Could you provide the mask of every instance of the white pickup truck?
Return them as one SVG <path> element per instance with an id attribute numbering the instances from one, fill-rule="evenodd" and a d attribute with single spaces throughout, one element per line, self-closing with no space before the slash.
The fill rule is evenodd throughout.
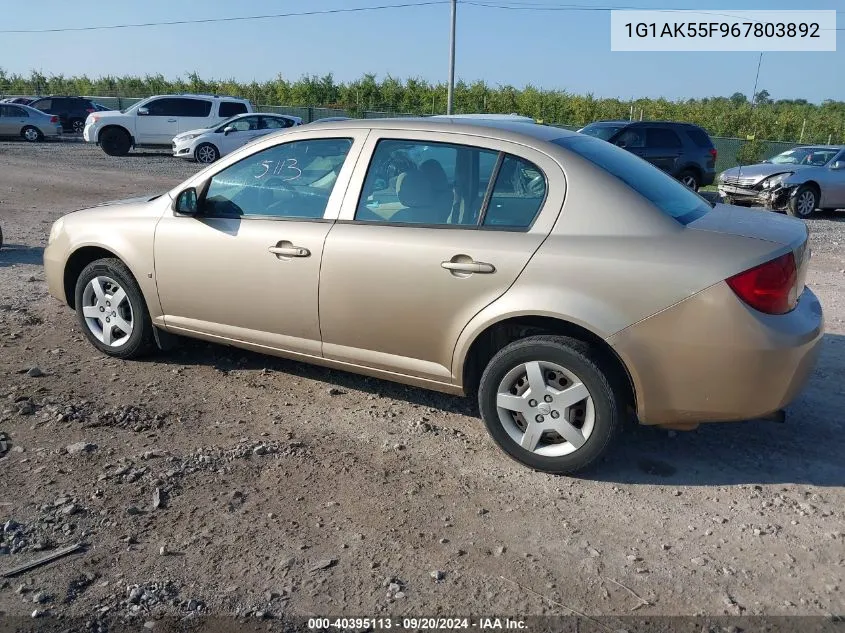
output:
<path id="1" fill-rule="evenodd" d="M 124 156 L 133 148 L 165 148 L 170 150 L 173 138 L 179 133 L 200 128 L 208 128 L 225 119 L 237 114 L 254 112 L 252 104 L 245 99 L 207 95 L 153 95 L 122 111 L 103 111 L 90 114 L 86 119 L 83 135 L 85 141 L 98 144 L 106 154 L 113 156 Z"/>

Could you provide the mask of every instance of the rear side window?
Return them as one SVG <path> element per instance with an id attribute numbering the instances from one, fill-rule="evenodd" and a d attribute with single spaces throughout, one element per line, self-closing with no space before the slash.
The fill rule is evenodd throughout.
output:
<path id="1" fill-rule="evenodd" d="M 211 111 L 212 104 L 210 101 L 198 99 L 177 99 L 178 103 L 178 114 L 175 116 L 194 117 L 208 117 Z"/>
<path id="2" fill-rule="evenodd" d="M 686 133 L 698 147 L 705 148 L 712 148 L 713 144 L 707 133 L 698 128 L 687 128 Z"/>
<path id="3" fill-rule="evenodd" d="M 523 159 L 505 154 L 483 220 L 483 226 L 494 228 L 525 229 L 532 224 L 544 201 L 546 192 L 546 182 L 544 174 L 537 166 Z"/>
<path id="4" fill-rule="evenodd" d="M 239 114 L 246 113 L 247 109 L 245 104 L 241 102 L 225 101 L 221 101 L 219 108 L 219 116 L 224 117 L 230 117 Z"/>
<path id="5" fill-rule="evenodd" d="M 672 130 L 665 128 L 649 128 L 647 131 L 647 138 L 646 142 L 648 147 L 671 148 L 678 148 L 683 146 L 677 134 Z"/>
<path id="6" fill-rule="evenodd" d="M 685 225 L 698 219 L 710 211 L 711 207 L 703 198 L 658 168 L 630 153 L 607 143 L 582 135 L 557 138 L 552 142 L 573 152 L 594 164 L 625 183 L 632 189 L 647 199 L 665 214 Z"/>

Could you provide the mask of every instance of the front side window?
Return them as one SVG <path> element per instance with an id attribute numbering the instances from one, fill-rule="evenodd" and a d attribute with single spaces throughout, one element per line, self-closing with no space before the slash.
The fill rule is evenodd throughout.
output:
<path id="1" fill-rule="evenodd" d="M 282 129 L 292 126 L 292 120 L 279 117 L 262 116 L 260 120 L 259 129 Z"/>
<path id="2" fill-rule="evenodd" d="M 244 118 L 237 119 L 227 124 L 225 127 L 231 127 L 240 132 L 245 131 L 258 130 L 258 117 L 242 117 Z"/>
<path id="3" fill-rule="evenodd" d="M 176 116 L 177 107 L 176 103 L 177 99 L 169 98 L 163 98 L 161 99 L 153 100 L 146 104 L 146 107 L 148 111 L 148 116 Z"/>
<path id="4" fill-rule="evenodd" d="M 219 107 L 219 116 L 224 117 L 229 117 L 247 112 L 247 108 L 245 104 L 241 102 L 225 101 L 221 101 Z"/>
<path id="5" fill-rule="evenodd" d="M 215 174 L 208 185 L 201 206 L 204 215 L 215 217 L 256 217 L 314 219 L 322 218 L 338 176 L 352 145 L 352 139 L 311 139 L 281 144 L 253 154 Z"/>
<path id="6" fill-rule="evenodd" d="M 711 210 L 711 205 L 700 196 L 665 172 L 640 158 L 610 144 L 582 135 L 574 135 L 556 139 L 552 142 L 565 148 L 587 160 L 623 182 L 636 192 L 643 196 L 664 213 L 682 224 L 687 224 L 701 217 Z"/>
<path id="7" fill-rule="evenodd" d="M 580 133 L 599 138 L 603 140 L 608 140 L 618 132 L 624 126 L 620 125 L 590 124 L 581 129 Z"/>
<path id="8" fill-rule="evenodd" d="M 615 145 L 625 148 L 641 148 L 645 147 L 644 129 L 640 128 L 629 128 L 622 131 L 613 141 Z"/>

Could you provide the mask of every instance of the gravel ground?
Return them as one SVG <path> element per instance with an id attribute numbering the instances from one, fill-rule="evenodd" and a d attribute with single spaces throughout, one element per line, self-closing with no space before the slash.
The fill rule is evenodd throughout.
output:
<path id="1" fill-rule="evenodd" d="M 96 202 L 169 189 L 198 168 L 155 152 L 114 159 L 85 144 L 0 145 L 0 220 L 7 243 L 0 259 L 0 572 L 81 540 L 85 550 L 0 583 L 0 616 L 124 619 L 143 624 L 164 616 L 211 615 L 267 618 L 293 614 L 378 615 L 541 614 L 636 615 L 827 615 L 843 613 L 845 485 L 845 388 L 845 307 L 843 303 L 845 218 L 836 216 L 810 221 L 814 258 L 808 281 L 825 305 L 828 329 L 819 366 L 783 425 L 761 422 L 709 425 L 689 434 L 631 427 L 606 459 L 583 478 L 554 477 L 525 470 L 502 455 L 487 438 L 471 401 L 193 341 L 144 362 L 121 362 L 101 357 L 84 339 L 71 312 L 47 295 L 41 259 L 49 224 L 64 213 Z"/>

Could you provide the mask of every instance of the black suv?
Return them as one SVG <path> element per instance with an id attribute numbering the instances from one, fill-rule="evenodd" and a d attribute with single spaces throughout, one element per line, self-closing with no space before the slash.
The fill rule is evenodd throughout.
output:
<path id="1" fill-rule="evenodd" d="M 608 141 L 637 155 L 665 171 L 695 191 L 700 187 L 712 184 L 715 180 L 717 151 L 711 139 L 703 129 L 693 124 L 662 121 L 602 121 L 592 123 L 577 131 Z"/>
<path id="2" fill-rule="evenodd" d="M 92 101 L 81 97 L 59 96 L 40 97 L 29 104 L 29 106 L 50 114 L 57 115 L 62 125 L 63 130 L 75 133 L 83 133 L 85 121 L 89 114 L 96 111 L 96 107 Z"/>

